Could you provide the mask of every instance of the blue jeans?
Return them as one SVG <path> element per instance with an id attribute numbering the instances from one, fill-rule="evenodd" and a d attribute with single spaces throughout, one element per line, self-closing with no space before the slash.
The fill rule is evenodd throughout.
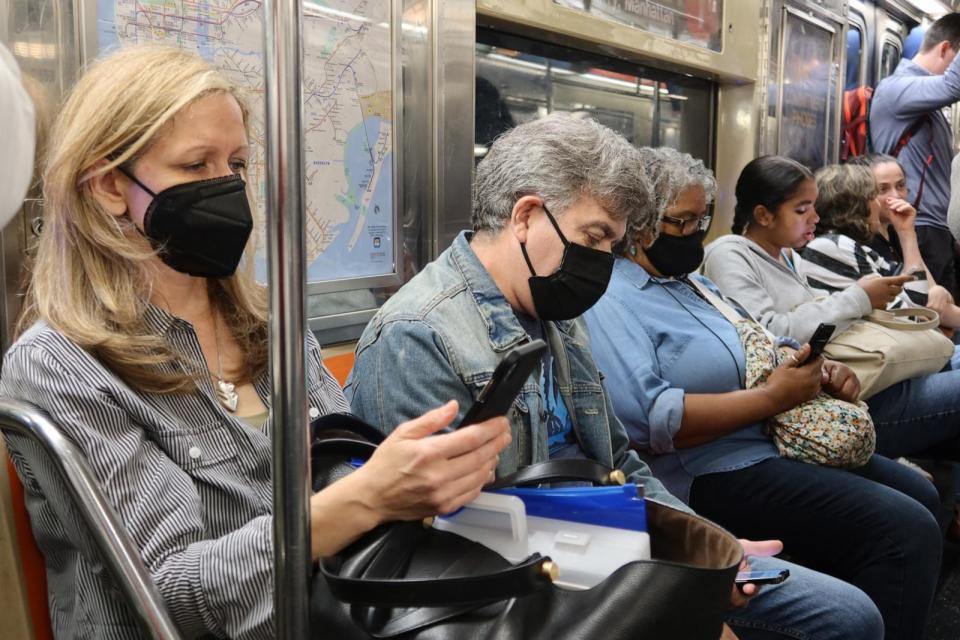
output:
<path id="1" fill-rule="evenodd" d="M 935 456 L 953 460 L 960 460 L 960 383 L 960 347 L 957 347 L 951 360 L 941 372 L 914 378 L 895 384 L 867 400 L 877 433 L 877 453 L 890 457 L 919 454 L 934 448 Z"/>
<path id="2" fill-rule="evenodd" d="M 699 514 L 721 524 L 739 537 L 751 539 L 781 539 L 791 560 L 854 585 L 868 595 L 882 614 L 886 640 L 915 640 L 922 637 L 938 578 L 942 545 L 940 531 L 933 516 L 939 500 L 932 484 L 914 471 L 876 454 L 864 467 L 851 471 L 806 464 L 780 458 L 770 459 L 742 469 L 696 477 L 691 488 L 690 504 Z"/>
<path id="3" fill-rule="evenodd" d="M 879 640 L 883 638 L 884 629 L 881 614 L 870 598 L 859 589 L 840 580 L 780 559 L 751 557 L 750 563 L 753 570 L 788 568 L 791 576 L 781 584 L 763 586 L 759 594 L 753 597 L 746 608 L 731 612 L 726 619 L 740 640 Z"/>

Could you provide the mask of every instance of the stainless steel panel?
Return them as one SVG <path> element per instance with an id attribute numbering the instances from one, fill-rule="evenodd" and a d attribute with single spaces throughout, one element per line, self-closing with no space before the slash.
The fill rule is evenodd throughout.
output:
<path id="1" fill-rule="evenodd" d="M 436 0 L 433 4 L 433 139 L 433 211 L 438 221 L 431 238 L 431 257 L 435 257 L 448 246 L 459 231 L 470 226 L 474 147 L 474 56 L 475 10 L 473 2 L 461 0 L 449 1 Z"/>
<path id="2" fill-rule="evenodd" d="M 37 116 L 37 137 L 35 171 L 36 179 L 28 194 L 21 213 L 0 232 L 0 242 L 3 295 L 0 301 L 0 347 L 4 352 L 12 342 L 14 324 L 20 311 L 24 264 L 37 233 L 42 227 L 42 205 L 39 178 L 40 161 L 46 148 L 46 140 L 60 102 L 73 83 L 79 68 L 79 49 L 75 29 L 79 3 L 60 0 L 1 0 L 0 5 L 0 39 L 13 53 L 21 70 L 23 83 L 34 102 Z"/>
<path id="3" fill-rule="evenodd" d="M 708 234 L 708 241 L 731 231 L 735 201 L 734 195 L 736 182 L 743 167 L 757 155 L 756 148 L 759 139 L 755 100 L 755 87 L 751 85 L 725 84 L 718 89 L 716 128 L 716 161 L 715 170 L 718 187 L 718 191 L 714 206 L 714 218 Z"/>
<path id="4" fill-rule="evenodd" d="M 761 12 L 762 0 L 726 0 L 724 6 L 725 35 L 722 52 L 716 52 L 637 29 L 556 5 L 552 0 L 477 0 L 478 23 L 557 43 L 631 59 L 642 57 L 670 70 L 680 70 L 700 75 L 732 80 L 755 80 L 757 71 L 757 25 Z"/>

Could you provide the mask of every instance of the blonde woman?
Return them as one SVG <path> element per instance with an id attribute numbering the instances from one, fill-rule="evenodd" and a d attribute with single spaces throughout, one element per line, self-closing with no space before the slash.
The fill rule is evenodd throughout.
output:
<path id="1" fill-rule="evenodd" d="M 81 78 L 59 115 L 45 169 L 46 220 L 30 282 L 18 339 L 5 356 L 0 392 L 42 407 L 83 451 L 135 543 L 184 636 L 272 638 L 272 539 L 266 310 L 263 291 L 253 282 L 245 255 L 252 225 L 244 178 L 249 152 L 249 113 L 238 89 L 201 59 L 173 48 L 130 48 L 100 61 Z M 427 439 L 456 416 L 456 403 L 448 403 L 398 427 L 364 468 L 311 497 L 313 558 L 330 555 L 382 521 L 417 518 L 453 509 L 474 497 L 493 472 L 498 454 L 511 440 L 503 418 Z M 20 438 L 8 441 L 26 490 L 33 529 L 46 560 L 52 621 L 57 637 L 134 638 L 138 630 L 83 534 L 72 523 L 68 498 L 56 490 L 54 475 L 37 448 Z M 317 342 L 307 335 L 309 405 L 322 413 L 349 410 L 336 382 L 324 368 Z"/>

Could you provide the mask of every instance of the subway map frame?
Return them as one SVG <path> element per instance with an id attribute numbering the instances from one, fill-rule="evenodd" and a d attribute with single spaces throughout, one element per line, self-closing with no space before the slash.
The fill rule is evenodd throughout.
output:
<path id="1" fill-rule="evenodd" d="M 305 196 L 305 235 L 309 294 L 399 285 L 400 247 L 398 153 L 400 77 L 397 66 L 399 44 L 395 0 L 313 0 L 303 2 L 303 137 Z M 251 155 L 247 173 L 257 210 L 255 266 L 258 279 L 266 282 L 264 103 L 262 0 L 85 0 L 83 54 L 86 61 L 124 45 L 139 43 L 169 44 L 197 52 L 246 89 L 251 110 Z"/>

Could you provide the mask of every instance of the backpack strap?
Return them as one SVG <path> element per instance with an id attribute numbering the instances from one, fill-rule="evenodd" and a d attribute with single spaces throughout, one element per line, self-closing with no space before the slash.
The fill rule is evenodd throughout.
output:
<path id="1" fill-rule="evenodd" d="M 932 118 L 931 114 L 927 113 L 912 124 L 903 135 L 902 135 L 892 153 L 893 157 L 898 157 L 899 155 L 915 134 L 924 126 L 928 124 L 932 125 Z M 931 130 L 928 139 L 928 151 L 926 159 L 923 163 L 917 195 L 912 205 L 915 209 L 919 210 L 925 185 L 926 173 L 934 158 L 933 149 L 933 131 Z"/>

